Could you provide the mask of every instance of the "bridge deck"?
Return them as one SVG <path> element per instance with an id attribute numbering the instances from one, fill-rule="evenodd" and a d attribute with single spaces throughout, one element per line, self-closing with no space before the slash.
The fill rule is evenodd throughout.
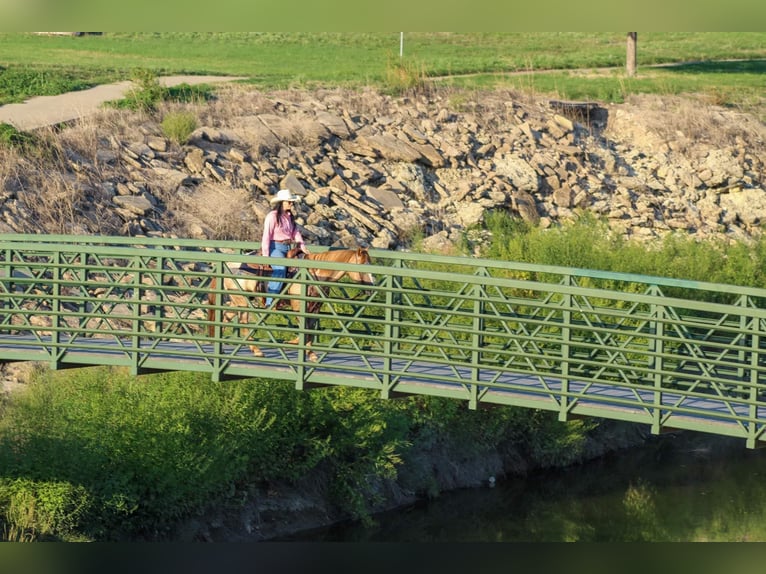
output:
<path id="1" fill-rule="evenodd" d="M 77 346 L 68 341 L 52 341 L 29 335 L 4 335 L 0 341 L 0 361 L 42 361 L 59 368 L 105 365 L 130 367 L 138 374 L 162 371 L 188 371 L 218 373 L 221 379 L 244 378 L 273 378 L 295 381 L 299 388 L 323 385 L 349 386 L 376 390 L 386 397 L 420 394 L 478 401 L 482 403 L 544 409 L 564 413 L 563 419 L 579 416 L 592 416 L 648 424 L 659 430 L 658 417 L 662 430 L 693 430 L 738 437 L 746 436 L 747 430 L 740 419 L 747 418 L 760 429 L 762 420 L 766 419 L 766 407 L 709 395 L 694 396 L 627 385 L 603 384 L 571 380 L 566 383 L 559 379 L 503 372 L 484 366 L 478 369 L 405 359 L 387 359 L 370 354 L 360 355 L 336 352 L 321 353 L 319 363 L 302 362 L 298 348 L 263 349 L 265 356 L 257 359 L 244 345 L 222 345 L 218 348 L 211 344 L 170 341 L 154 342 L 91 338 L 84 340 Z"/>

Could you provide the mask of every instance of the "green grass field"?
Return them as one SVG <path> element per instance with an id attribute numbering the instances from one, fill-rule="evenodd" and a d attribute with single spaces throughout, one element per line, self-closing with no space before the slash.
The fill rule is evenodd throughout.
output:
<path id="1" fill-rule="evenodd" d="M 392 70 L 405 66 L 426 81 L 467 88 L 509 87 L 572 99 L 594 99 L 617 102 L 634 92 L 672 94 L 687 92 L 707 94 L 718 103 L 751 107 L 763 105 L 763 79 L 766 68 L 766 33 L 640 33 L 638 40 L 638 76 L 625 78 L 626 33 L 405 33 L 401 46 L 399 33 L 181 33 L 109 33 L 79 36 L 43 36 L 30 33 L 0 33 L 0 104 L 21 101 L 33 95 L 48 95 L 132 77 L 138 68 L 158 74 L 226 74 L 247 76 L 252 84 L 265 88 L 337 86 L 388 86 Z M 679 66 L 656 67 L 673 63 Z"/>

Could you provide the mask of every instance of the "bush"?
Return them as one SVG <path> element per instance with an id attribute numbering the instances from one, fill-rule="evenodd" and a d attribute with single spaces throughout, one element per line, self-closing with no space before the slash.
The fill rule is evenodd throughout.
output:
<path id="1" fill-rule="evenodd" d="M 10 502 L 0 508 L 6 515 L 5 522 L 64 537 L 71 525 L 47 518 L 52 514 L 38 512 L 43 487 L 50 482 L 81 485 L 90 503 L 77 505 L 81 492 L 61 491 L 56 508 L 83 508 L 77 531 L 92 539 L 117 539 L 160 535 L 178 519 L 201 511 L 215 498 L 231 495 L 236 482 L 241 480 L 251 471 L 251 463 L 277 451 L 266 432 L 272 419 L 253 397 L 253 386 L 230 384 L 220 386 L 193 375 L 164 374 L 155 376 L 149 385 L 115 369 L 84 369 L 71 375 L 46 374 L 56 381 L 34 381 L 23 395 L 13 398 L 0 421 L 0 464 L 5 482 L 26 478 L 34 481 L 22 490 L 32 493 L 16 501 L 31 503 L 25 521 L 9 517 Z"/>
<path id="2" fill-rule="evenodd" d="M 133 71 L 132 80 L 135 85 L 128 93 L 124 99 L 112 102 L 108 102 L 108 105 L 119 109 L 128 109 L 136 111 L 151 112 L 155 111 L 158 104 L 163 101 L 166 97 L 168 90 L 160 84 L 158 77 L 151 71 L 143 69 L 137 69 Z"/>
<path id="3" fill-rule="evenodd" d="M 164 117 L 161 123 L 161 128 L 164 135 L 170 140 L 178 144 L 183 144 L 187 142 L 191 134 L 197 127 L 197 120 L 194 114 L 182 111 L 169 113 Z"/>
<path id="4" fill-rule="evenodd" d="M 30 134 L 20 131 L 13 126 L 6 123 L 0 123 L 0 146 L 17 149 L 21 151 L 25 151 L 34 146 L 36 142 L 35 138 Z"/>
<path id="5" fill-rule="evenodd" d="M 494 259 L 620 272 L 747 286 L 760 286 L 764 284 L 763 271 L 766 265 L 766 237 L 751 244 L 734 243 L 712 240 L 701 242 L 690 236 L 679 234 L 670 234 L 651 244 L 626 240 L 620 235 L 611 231 L 607 223 L 587 213 L 575 222 L 548 229 L 531 227 L 504 212 L 492 212 L 486 219 L 486 225 L 492 236 L 491 242 L 482 248 L 482 255 Z M 466 241 L 466 251 L 471 249 L 470 242 Z"/>
<path id="6" fill-rule="evenodd" d="M 52 481 L 35 481 L 28 479 L 1 479 L 0 484 L 0 513 L 2 528 L 0 532 L 0 540 L 23 542 L 66 539 L 74 534 L 80 526 L 80 522 L 88 510 L 91 502 L 86 489 L 66 482 Z"/>

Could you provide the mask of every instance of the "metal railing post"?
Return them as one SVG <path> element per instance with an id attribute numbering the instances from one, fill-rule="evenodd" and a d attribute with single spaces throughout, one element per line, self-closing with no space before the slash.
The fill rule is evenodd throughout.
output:
<path id="1" fill-rule="evenodd" d="M 54 250 L 52 254 L 52 263 L 51 308 L 51 368 L 55 370 L 60 366 L 60 360 L 65 351 L 60 348 L 61 342 L 61 288 L 60 284 L 61 274 L 60 263 L 61 265 L 61 254 L 58 250 Z"/>
<path id="2" fill-rule="evenodd" d="M 224 262 L 220 261 L 214 265 L 213 277 L 216 281 L 216 290 L 213 296 L 214 303 L 213 316 L 213 352 L 214 356 L 213 361 L 213 370 L 211 377 L 213 382 L 221 382 L 223 379 L 223 362 L 222 358 L 223 348 L 223 342 L 222 338 L 223 330 L 223 312 L 222 308 L 223 302 Z M 208 325 L 206 325 L 205 330 L 207 336 Z"/>
<path id="3" fill-rule="evenodd" d="M 662 410 L 661 406 L 663 401 L 663 373 L 665 366 L 664 356 L 665 348 L 665 319 L 666 315 L 664 304 L 652 303 L 650 307 L 650 322 L 649 335 L 650 339 L 648 343 L 652 372 L 653 388 L 653 406 L 651 412 L 651 433 L 657 435 L 662 431 Z M 655 286 L 652 290 L 653 296 L 660 300 L 661 295 Z"/>
<path id="4" fill-rule="evenodd" d="M 559 404 L 558 420 L 564 423 L 568 418 L 568 413 L 570 406 L 570 401 L 568 395 L 570 387 L 570 363 L 572 359 L 571 339 L 572 335 L 572 311 L 573 299 L 571 291 L 568 291 L 563 294 L 563 306 L 562 319 L 560 356 L 562 361 L 561 370 L 561 393 Z M 571 276 L 566 276 L 564 280 L 564 284 L 567 288 L 572 286 L 573 280 Z"/>
<path id="5" fill-rule="evenodd" d="M 485 321 L 483 316 L 485 291 L 481 284 L 476 283 L 473 288 L 473 317 L 472 326 L 473 332 L 472 337 L 471 366 L 471 375 L 469 399 L 469 408 L 475 410 L 478 406 L 478 391 L 481 372 L 480 368 L 481 362 L 481 349 L 484 343 L 483 333 L 485 328 Z"/>
<path id="6" fill-rule="evenodd" d="M 402 285 L 401 276 L 397 274 L 391 274 L 384 279 L 387 289 L 385 293 L 385 317 L 383 350 L 384 348 L 383 368 L 384 372 L 382 376 L 381 398 L 387 399 L 391 397 L 391 389 L 393 385 L 393 379 L 391 375 L 393 364 L 392 357 L 396 352 L 400 331 L 399 324 L 401 317 L 401 312 L 398 307 L 402 300 L 401 289 Z M 393 267 L 401 269 L 401 262 L 397 261 Z"/>

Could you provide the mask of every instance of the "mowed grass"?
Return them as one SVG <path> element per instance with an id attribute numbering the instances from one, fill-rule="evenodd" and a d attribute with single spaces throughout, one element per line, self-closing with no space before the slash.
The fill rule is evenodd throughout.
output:
<path id="1" fill-rule="evenodd" d="M 631 93 L 708 93 L 725 104 L 748 105 L 762 101 L 763 79 L 766 68 L 766 33 L 640 33 L 638 39 L 638 77 L 625 78 L 626 33 L 405 33 L 400 58 L 400 33 L 201 33 L 182 32 L 176 33 L 108 33 L 75 37 L 12 33 L 0 33 L 0 104 L 19 101 L 35 95 L 52 94 L 111 81 L 130 79 L 138 68 L 158 74 L 215 74 L 247 76 L 249 82 L 264 88 L 295 88 L 376 86 L 385 89 L 389 70 L 405 62 L 426 79 L 468 88 L 510 87 L 571 99 L 621 100 Z M 673 67 L 654 67 L 671 63 L 684 63 Z"/>

